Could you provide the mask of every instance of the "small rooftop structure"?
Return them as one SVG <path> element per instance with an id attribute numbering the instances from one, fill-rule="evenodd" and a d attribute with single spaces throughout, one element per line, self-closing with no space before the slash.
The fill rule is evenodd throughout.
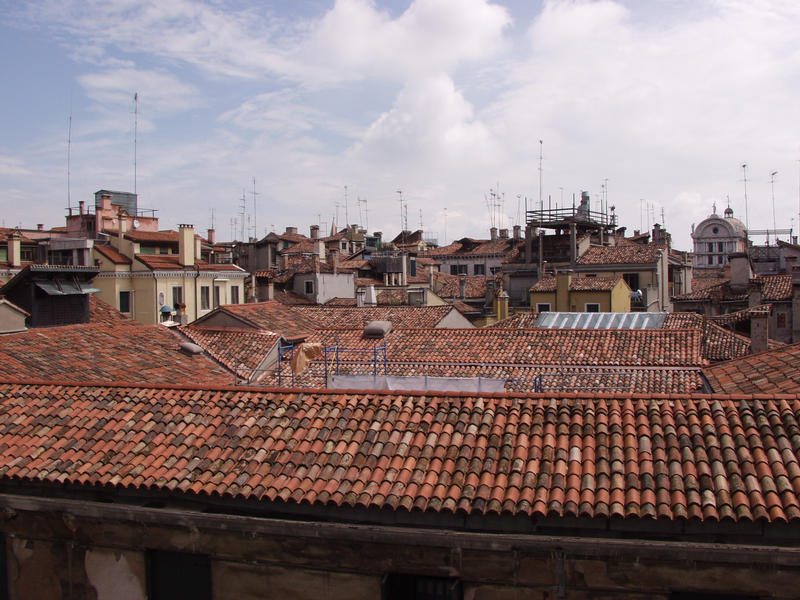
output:
<path id="1" fill-rule="evenodd" d="M 566 312 L 542 312 L 538 317 L 533 326 L 537 328 L 556 329 L 662 329 L 667 316 L 667 312 L 639 312 L 617 313 L 612 312 L 600 313 Z"/>

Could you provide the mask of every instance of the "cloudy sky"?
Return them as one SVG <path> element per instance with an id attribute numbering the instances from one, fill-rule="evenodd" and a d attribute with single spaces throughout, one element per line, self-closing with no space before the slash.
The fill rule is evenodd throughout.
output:
<path id="1" fill-rule="evenodd" d="M 5 226 L 62 225 L 67 199 L 92 201 L 96 189 L 134 190 L 134 93 L 138 93 L 137 189 L 141 207 L 158 209 L 164 229 L 188 221 L 203 231 L 214 218 L 219 238 L 241 237 L 241 200 L 244 189 L 249 233 L 320 223 L 358 223 L 394 236 L 401 224 L 399 190 L 407 204 L 408 227 L 423 227 L 442 242 L 466 235 L 487 237 L 490 221 L 508 228 L 539 201 L 539 155 L 542 150 L 542 193 L 545 204 L 571 204 L 573 194 L 589 191 L 595 210 L 604 193 L 629 231 L 664 219 L 678 247 L 690 249 L 690 227 L 727 203 L 745 221 L 743 163 L 747 164 L 748 219 L 751 229 L 773 227 L 771 175 L 773 171 L 777 227 L 798 227 L 800 195 L 800 4 L 795 0 L 508 1 L 462 0 L 303 0 L 263 1 L 0 0 L 0 63 L 4 92 L 0 97 L 0 216 Z M 71 113 L 71 186 L 67 185 L 67 144 Z M 493 212 L 486 206 L 493 192 L 500 198 Z"/>

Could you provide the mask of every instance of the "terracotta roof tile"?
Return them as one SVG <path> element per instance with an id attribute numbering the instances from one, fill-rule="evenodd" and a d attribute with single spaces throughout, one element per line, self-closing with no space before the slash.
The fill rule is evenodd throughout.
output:
<path id="1" fill-rule="evenodd" d="M 528 311 L 526 312 L 519 312 L 505 319 L 498 321 L 488 327 L 497 328 L 530 329 L 534 327 L 540 313 L 533 311 Z"/>
<path id="2" fill-rule="evenodd" d="M 97 324 L 104 324 L 108 326 L 114 326 L 120 324 L 132 324 L 132 320 L 127 316 L 123 314 L 113 307 L 91 294 L 89 296 L 90 322 Z"/>
<path id="3" fill-rule="evenodd" d="M 183 496 L 225 497 L 290 505 L 302 503 L 425 512 L 568 517 L 718 521 L 797 521 L 800 516 L 800 440 L 795 433 L 800 404 L 797 395 L 778 398 L 691 396 L 662 397 L 571 394 L 564 396 L 489 396 L 376 393 L 279 392 L 267 390 L 110 387 L 0 383 L 0 480 L 22 480 L 66 488 L 97 486 Z M 155 436 L 140 425 L 156 411 L 164 428 Z M 254 449 L 252 439 L 264 440 L 249 460 L 221 459 Z M 75 443 L 67 452 L 56 442 L 65 430 Z M 196 424 L 213 419 L 228 426 L 198 430 Z M 368 437 L 371 431 L 392 432 L 388 437 Z M 516 457 L 512 460 L 491 460 L 491 455 Z M 282 425 L 309 422 L 310 428 Z"/>
<path id="4" fill-rule="evenodd" d="M 583 265 L 622 264 L 651 264 L 657 262 L 659 253 L 666 250 L 666 246 L 658 244 L 626 244 L 615 246 L 592 246 L 578 259 L 577 263 Z"/>
<path id="5" fill-rule="evenodd" d="M 131 264 L 132 260 L 128 257 L 122 254 L 115 248 L 109 245 L 95 245 L 94 248 L 97 252 L 115 264 Z"/>
<path id="6" fill-rule="evenodd" d="M 800 344 L 792 344 L 754 354 L 749 354 L 733 360 L 719 363 L 704 369 L 704 374 L 714 391 L 728 393 L 800 393 L 800 371 L 797 366 L 800 362 Z"/>
<path id="7" fill-rule="evenodd" d="M 431 306 L 381 305 L 374 307 L 355 307 L 324 305 L 295 307 L 303 317 L 312 321 L 317 328 L 336 329 L 343 329 L 362 328 L 371 321 L 390 321 L 394 329 L 407 328 L 436 327 L 453 309 L 450 305 Z"/>
<path id="8" fill-rule="evenodd" d="M 465 297 L 468 299 L 484 299 L 487 291 L 488 281 L 493 280 L 493 277 L 477 276 L 455 275 L 439 272 L 432 272 L 432 287 L 435 293 L 442 298 L 461 298 L 461 281 L 465 281 Z"/>
<path id="9" fill-rule="evenodd" d="M 674 296 L 672 300 L 681 301 L 709 301 L 715 298 L 725 301 L 746 301 L 748 297 L 748 292 L 732 291 L 730 280 L 710 279 L 716 283 L 703 286 L 688 293 Z M 751 284 L 759 284 L 762 302 L 766 303 L 791 300 L 792 294 L 792 276 L 788 274 L 780 274 L 776 275 L 760 275 L 750 280 Z M 693 287 L 696 280 L 693 278 Z"/>
<path id="10" fill-rule="evenodd" d="M 249 378 L 253 376 L 267 355 L 282 338 L 279 334 L 264 330 L 248 328 L 215 328 L 190 325 L 181 328 L 181 332 L 232 371 L 245 378 Z"/>
<path id="11" fill-rule="evenodd" d="M 594 277 L 577 276 L 570 279 L 569 290 L 574 292 L 587 291 L 610 291 L 622 280 L 622 276 Z M 545 277 L 530 288 L 530 292 L 556 292 L 557 277 Z"/>
<path id="12" fill-rule="evenodd" d="M 98 323 L 32 329 L 22 333 L 0 336 L 0 377 L 19 377 L 22 373 L 27 377 L 40 380 L 149 383 L 234 383 L 235 376 L 203 355 L 187 356 L 179 351 L 180 339 L 162 326 L 144 326 L 131 321 L 126 322 L 122 320 L 111 323 L 104 319 Z"/>
<path id="13" fill-rule="evenodd" d="M 445 256 L 469 255 L 473 256 L 482 255 L 505 255 L 516 245 L 516 241 L 508 238 L 504 239 L 489 240 L 466 238 L 462 238 L 461 240 L 457 240 L 446 246 L 427 250 L 422 256 L 426 257 L 435 258 Z"/>
<path id="14" fill-rule="evenodd" d="M 363 337 L 362 330 L 317 330 L 308 336 L 307 341 L 339 348 L 339 374 L 372 374 L 376 366 L 371 359 L 363 359 L 363 351 L 386 345 L 386 370 L 388 375 L 448 377 L 486 377 L 506 380 L 506 389 L 523 391 L 546 390 L 599 389 L 686 392 L 702 388 L 700 368 L 708 363 L 700 356 L 700 333 L 694 330 L 579 330 L 485 328 L 481 329 L 400 329 L 392 331 L 381 341 Z M 326 380 L 324 360 L 312 362 L 308 371 L 294 381 L 297 386 L 322 387 Z M 286 366 L 283 372 L 268 371 L 260 381 L 283 385 L 291 380 L 291 374 Z"/>
<path id="15" fill-rule="evenodd" d="M 177 255 L 136 254 L 134 258 L 150 269 L 155 270 L 194 270 L 195 266 L 184 266 L 179 264 L 180 257 Z M 230 264 L 211 264 L 201 260 L 195 263 L 198 268 L 202 271 L 229 271 L 242 272 L 245 271 L 236 265 Z"/>

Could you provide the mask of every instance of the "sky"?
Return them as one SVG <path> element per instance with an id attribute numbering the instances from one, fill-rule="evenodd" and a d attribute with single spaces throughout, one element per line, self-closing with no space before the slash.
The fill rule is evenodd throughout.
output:
<path id="1" fill-rule="evenodd" d="M 310 224 L 355 223 L 392 238 L 404 223 L 444 243 L 465 236 L 488 238 L 490 225 L 509 228 L 524 221 L 525 208 L 572 206 L 572 198 L 587 190 L 597 211 L 603 197 L 629 232 L 665 223 L 677 248 L 691 250 L 691 226 L 729 205 L 752 230 L 800 225 L 800 3 L 795 0 L 506 1 L 466 0 L 285 0 L 281 1 L 187 0 L 0 0 L 0 199 L 2 226 L 63 226 L 67 204 L 91 203 L 97 189 L 138 191 L 140 208 L 157 208 L 162 229 L 190 222 L 202 232 L 214 223 L 219 241 L 257 235 L 295 225 L 306 235 Z"/>

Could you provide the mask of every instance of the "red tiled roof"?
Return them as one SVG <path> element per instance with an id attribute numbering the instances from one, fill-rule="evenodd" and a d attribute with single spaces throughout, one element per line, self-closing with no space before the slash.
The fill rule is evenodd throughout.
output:
<path id="1" fill-rule="evenodd" d="M 442 298 L 461 298 L 460 282 L 463 278 L 466 284 L 465 293 L 466 298 L 471 299 L 484 299 L 486 295 L 487 282 L 494 277 L 452 275 L 447 273 L 437 272 L 432 272 L 434 292 Z"/>
<path id="2" fill-rule="evenodd" d="M 136 254 L 135 258 L 151 270 L 194 270 L 194 266 L 183 266 L 179 264 L 179 255 L 158 255 Z M 236 271 L 241 272 L 244 270 L 236 265 L 230 264 L 210 264 L 205 261 L 195 261 L 201 271 Z"/>
<path id="3" fill-rule="evenodd" d="M 789 274 L 779 274 L 775 275 L 761 275 L 755 279 L 760 283 L 763 302 L 781 301 L 790 300 L 792 296 L 792 276 Z"/>
<path id="4" fill-rule="evenodd" d="M 331 299 L 324 304 L 326 306 L 333 306 L 342 307 L 340 306 L 349 307 L 354 307 L 358 304 L 356 298 L 348 298 L 336 297 Z"/>
<path id="5" fill-rule="evenodd" d="M 468 238 L 462 238 L 461 240 L 457 240 L 448 245 L 437 248 L 432 248 L 426 251 L 423 256 L 428 257 L 436 257 L 458 255 L 504 255 L 510 251 L 515 242 L 511 239 L 483 240 Z"/>
<path id="6" fill-rule="evenodd" d="M 635 244 L 627 244 L 618 246 L 595 246 L 591 247 L 578 259 L 577 263 L 583 265 L 626 264 L 651 264 L 657 262 L 659 251 L 666 251 L 666 246 L 658 244 L 649 244 L 645 245 Z"/>
<path id="7" fill-rule="evenodd" d="M 539 316 L 539 313 L 534 311 L 528 311 L 524 312 L 519 312 L 505 319 L 496 322 L 488 326 L 492 328 L 503 328 L 526 329 L 533 328 Z"/>
<path id="8" fill-rule="evenodd" d="M 570 279 L 569 290 L 574 292 L 589 291 L 610 291 L 622 280 L 622 276 L 598 277 L 575 276 Z M 530 288 L 530 292 L 555 292 L 557 281 L 556 277 L 545 277 Z"/>
<path id="9" fill-rule="evenodd" d="M 748 292 L 735 292 L 731 290 L 730 280 L 709 279 L 716 283 L 697 289 L 685 294 L 674 296 L 672 300 L 681 301 L 708 301 L 714 298 L 730 302 L 737 301 L 746 301 L 748 297 Z M 792 278 L 790 274 L 780 274 L 776 275 L 760 275 L 750 280 L 750 284 L 758 284 L 761 291 L 761 300 L 765 303 L 791 300 L 792 294 Z M 693 278 L 693 287 L 696 280 Z"/>
<path id="10" fill-rule="evenodd" d="M 481 314 L 481 310 L 464 302 L 460 300 L 448 300 L 448 304 L 452 306 L 462 314 L 466 316 L 473 316 Z"/>
<path id="11" fill-rule="evenodd" d="M 0 227 L 0 241 L 7 242 L 11 233 L 18 231 L 17 229 Z M 20 243 L 32 244 L 36 243 L 36 241 L 22 233 L 20 232 Z"/>
<path id="12" fill-rule="evenodd" d="M 306 335 L 314 329 L 316 324 L 312 319 L 300 313 L 297 306 L 289 306 L 274 300 L 265 302 L 225 305 L 220 307 L 194 322 L 198 325 L 211 326 L 218 315 L 226 313 L 243 320 L 255 328 L 265 329 L 272 332 L 280 333 L 288 338 Z"/>
<path id="13" fill-rule="evenodd" d="M 26 481 L 60 487 L 87 486 L 176 495 L 379 510 L 524 516 L 752 522 L 797 522 L 800 517 L 800 439 L 797 430 L 798 396 L 733 398 L 696 395 L 669 396 L 572 394 L 565 396 L 481 396 L 453 394 L 285 392 L 237 388 L 195 389 L 36 385 L 0 384 L 0 479 Z"/>
<path id="14" fill-rule="evenodd" d="M 194 342 L 200 346 L 210 355 L 232 371 L 245 378 L 250 378 L 270 351 L 282 338 L 279 334 L 260 329 L 227 327 L 223 328 L 212 328 L 193 325 L 181 327 L 181 332 Z"/>
<path id="15" fill-rule="evenodd" d="M 714 392 L 735 393 L 800 393 L 800 344 L 795 343 L 753 354 L 749 354 L 736 359 L 716 364 L 704 369 L 704 373 Z"/>
<path id="16" fill-rule="evenodd" d="M 764 304 L 751 307 L 730 313 L 719 315 L 712 315 L 708 316 L 709 319 L 719 324 L 730 325 L 746 321 L 749 321 L 754 314 L 764 314 L 769 315 L 772 309 L 772 304 Z"/>
<path id="17" fill-rule="evenodd" d="M 179 351 L 180 339 L 160 325 L 146 326 L 120 321 L 112 324 L 102 321 L 98 323 L 33 329 L 22 333 L 0 336 L 0 377 L 27 377 L 31 379 L 54 381 L 75 381 L 186 384 L 190 383 L 229 384 L 234 382 L 234 375 L 202 355 L 188 356 Z"/>
<path id="18" fill-rule="evenodd" d="M 371 321 L 391 321 L 393 329 L 422 328 L 435 328 L 453 309 L 450 305 L 433 306 L 381 305 L 374 307 L 349 307 L 325 305 L 299 306 L 298 311 L 306 318 L 311 320 L 317 329 L 361 329 Z"/>
<path id="19" fill-rule="evenodd" d="M 127 316 L 121 313 L 115 308 L 91 294 L 89 295 L 90 323 L 101 323 L 107 326 L 115 326 L 121 324 L 133 324 L 132 320 Z"/>
<path id="20" fill-rule="evenodd" d="M 312 305 L 316 304 L 313 300 L 291 291 L 281 290 L 276 290 L 274 293 L 274 300 L 286 305 Z"/>
<path id="21" fill-rule="evenodd" d="M 95 245 L 94 249 L 108 260 L 115 264 L 131 264 L 132 260 L 128 257 L 122 254 L 115 248 L 109 245 Z"/>

